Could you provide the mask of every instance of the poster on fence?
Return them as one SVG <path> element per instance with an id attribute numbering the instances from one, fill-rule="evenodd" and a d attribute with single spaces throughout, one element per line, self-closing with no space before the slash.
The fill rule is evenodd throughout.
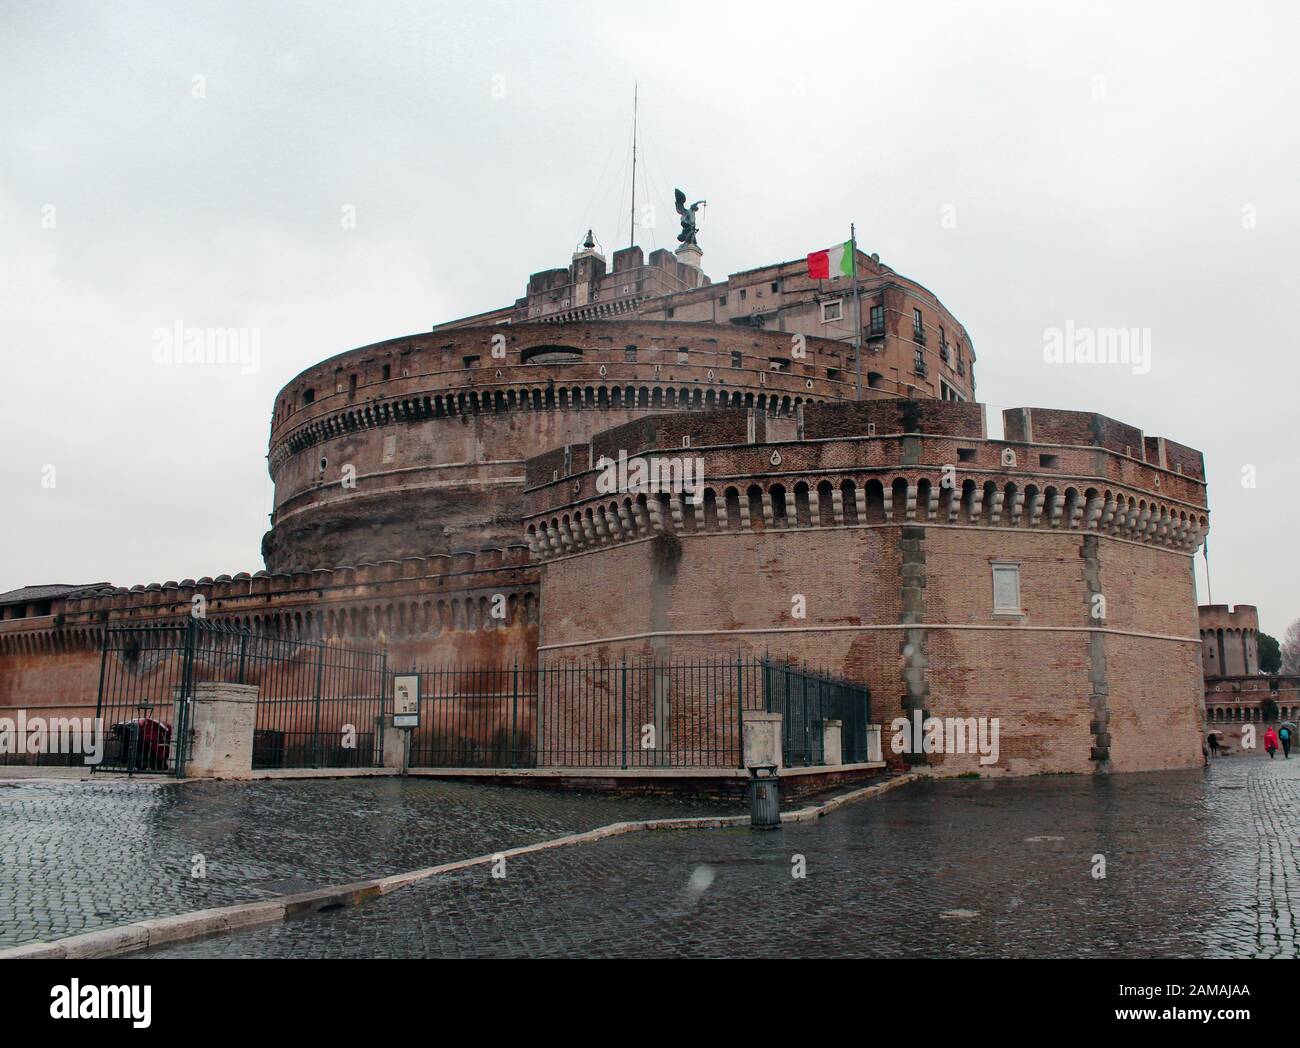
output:
<path id="1" fill-rule="evenodd" d="M 395 727 L 417 727 L 419 722 L 419 676 L 414 674 L 394 676 L 394 717 L 393 722 Z"/>

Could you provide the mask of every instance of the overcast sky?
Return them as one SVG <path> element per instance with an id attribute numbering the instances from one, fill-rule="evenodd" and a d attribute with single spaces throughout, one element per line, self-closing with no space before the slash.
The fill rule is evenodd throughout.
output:
<path id="1" fill-rule="evenodd" d="M 2 3 L 0 7 L 0 309 L 3 524 L 0 589 L 46 582 L 144 583 L 257 569 L 272 496 L 264 456 L 275 392 L 301 369 L 331 354 L 514 301 L 531 272 L 564 264 L 589 225 L 608 251 L 628 241 L 627 155 L 634 79 L 639 81 L 644 134 L 638 196 L 657 206 L 657 224 L 638 233 L 644 247 L 674 246 L 673 185 L 708 201 L 699 241 L 714 279 L 841 241 L 856 221 L 861 247 L 935 291 L 972 334 L 980 401 L 1097 411 L 1204 451 L 1211 489 L 1211 579 L 1216 602 L 1259 604 L 1263 629 L 1277 635 L 1299 614 L 1296 284 L 1300 18 L 1295 4 L 1039 4 L 491 3 Z M 1151 369 L 1045 362 L 1047 329 L 1133 327 L 1150 334 Z M 261 351 L 257 367 L 158 364 L 155 330 L 178 325 L 255 330 Z"/>

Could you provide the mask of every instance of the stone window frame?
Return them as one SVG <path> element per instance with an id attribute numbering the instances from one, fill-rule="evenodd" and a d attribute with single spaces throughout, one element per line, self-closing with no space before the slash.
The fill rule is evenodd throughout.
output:
<path id="1" fill-rule="evenodd" d="M 823 324 L 840 322 L 844 319 L 843 312 L 843 297 L 835 297 L 821 302 L 821 321 Z M 828 315 L 828 307 L 835 307 L 836 312 L 834 316 Z"/>
<path id="2" fill-rule="evenodd" d="M 989 562 L 990 570 L 992 613 L 995 617 L 1004 617 L 1020 619 L 1024 617 L 1023 600 L 1021 581 L 1021 572 L 1022 562 L 1017 560 L 994 559 Z M 997 581 L 999 573 L 1014 573 L 1016 607 L 999 606 L 997 599 L 998 586 Z"/>

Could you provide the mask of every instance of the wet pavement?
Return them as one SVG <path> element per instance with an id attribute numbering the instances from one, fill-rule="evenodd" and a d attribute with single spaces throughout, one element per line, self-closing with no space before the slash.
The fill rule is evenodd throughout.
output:
<path id="1" fill-rule="evenodd" d="M 734 812 L 734 805 L 549 792 L 420 779 L 370 778 L 247 782 L 179 782 L 143 779 L 64 780 L 24 779 L 0 781 L 0 947 L 51 939 L 130 922 L 411 870 L 552 838 L 622 820 Z"/>
<path id="2" fill-rule="evenodd" d="M 763 833 L 742 829 L 639 834 L 512 859 L 501 878 L 486 867 L 425 881 L 363 906 L 158 950 L 139 956 L 240 957 L 686 956 L 1191 957 L 1296 956 L 1300 905 L 1300 762 L 1227 757 L 1208 770 L 1132 775 L 920 782 L 842 809 L 822 820 Z"/>

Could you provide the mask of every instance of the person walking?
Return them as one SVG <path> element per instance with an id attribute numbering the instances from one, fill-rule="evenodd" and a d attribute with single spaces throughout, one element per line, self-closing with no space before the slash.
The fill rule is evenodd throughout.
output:
<path id="1" fill-rule="evenodd" d="M 1291 730 L 1288 725 L 1283 724 L 1278 731 L 1278 735 L 1284 755 L 1284 759 L 1289 759 L 1289 750 L 1291 742 Z"/>
<path id="2" fill-rule="evenodd" d="M 1217 757 L 1219 746 L 1219 741 L 1217 733 L 1211 732 L 1208 737 L 1208 744 L 1211 758 Z"/>
<path id="3" fill-rule="evenodd" d="M 1278 735 L 1272 726 L 1269 726 L 1266 732 L 1264 740 L 1265 747 L 1271 760 L 1273 758 L 1278 747 Z"/>

